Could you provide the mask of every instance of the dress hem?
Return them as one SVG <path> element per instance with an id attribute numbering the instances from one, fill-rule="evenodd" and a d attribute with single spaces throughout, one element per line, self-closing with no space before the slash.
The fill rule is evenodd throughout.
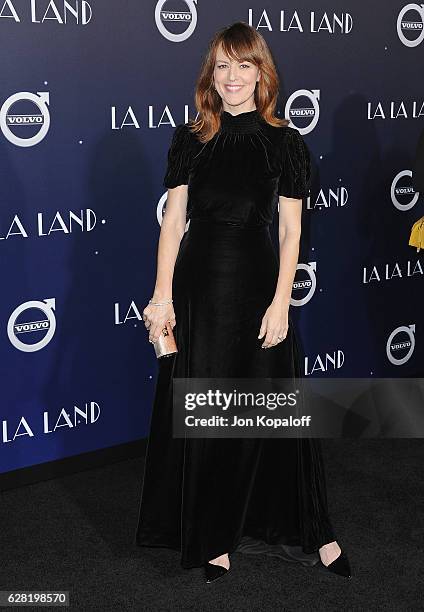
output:
<path id="1" fill-rule="evenodd" d="M 319 560 L 319 555 L 318 551 L 320 546 L 313 550 L 307 549 L 301 544 L 287 543 L 282 541 L 273 543 L 272 544 L 261 538 L 244 534 L 238 539 L 237 543 L 225 551 L 220 550 L 210 552 L 207 560 L 213 559 L 227 552 L 230 555 L 235 553 L 252 555 L 257 554 L 264 554 L 268 556 L 278 557 L 288 562 L 296 562 L 306 566 L 314 566 Z M 139 547 L 171 549 L 181 554 L 182 550 L 181 545 L 175 542 L 160 540 L 155 542 L 150 539 L 149 541 L 143 541 L 139 536 L 134 539 L 134 544 Z M 184 562 L 181 557 L 180 564 L 184 569 L 191 569 L 201 567 L 206 563 L 206 560 L 189 563 Z M 308 559 L 307 555 L 314 555 L 315 558 Z"/>

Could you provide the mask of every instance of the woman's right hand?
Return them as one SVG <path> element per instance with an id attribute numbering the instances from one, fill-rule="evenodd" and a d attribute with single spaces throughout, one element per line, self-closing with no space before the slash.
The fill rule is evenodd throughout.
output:
<path id="1" fill-rule="evenodd" d="M 176 321 L 174 309 L 172 303 L 171 304 L 161 305 L 160 306 L 148 304 L 143 311 L 143 318 L 145 325 L 149 332 L 149 342 L 153 343 L 157 341 L 163 329 L 168 322 L 172 330 L 176 324 Z"/>

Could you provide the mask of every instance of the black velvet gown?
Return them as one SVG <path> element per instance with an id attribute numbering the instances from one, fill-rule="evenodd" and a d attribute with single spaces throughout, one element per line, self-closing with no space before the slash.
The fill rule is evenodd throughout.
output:
<path id="1" fill-rule="evenodd" d="M 176 127 L 168 154 L 168 165 L 163 185 L 168 188 L 188 183 L 187 219 L 191 220 L 179 248 L 173 276 L 173 295 L 176 320 L 174 331 L 179 353 L 160 359 L 145 464 L 140 507 L 135 542 L 141 546 L 162 546 L 181 551 L 181 565 L 186 568 L 201 566 L 207 561 L 227 552 L 266 553 L 312 565 L 318 561 L 317 548 L 336 539 L 328 514 L 325 477 L 319 439 L 239 439 L 194 439 L 172 438 L 172 377 L 302 377 L 301 358 L 289 311 L 289 329 L 285 340 L 271 348 L 261 349 L 264 338 L 258 339 L 262 317 L 274 296 L 279 269 L 278 256 L 272 242 L 269 228 L 278 205 L 278 195 L 302 199 L 308 194 L 310 175 L 310 155 L 299 131 L 288 127 L 274 127 L 265 122 L 256 109 L 236 115 L 222 111 L 220 131 L 207 143 L 201 143 L 184 123 Z"/>

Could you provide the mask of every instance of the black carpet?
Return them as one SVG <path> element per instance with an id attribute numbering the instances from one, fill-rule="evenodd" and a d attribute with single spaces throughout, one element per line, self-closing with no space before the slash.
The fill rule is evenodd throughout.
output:
<path id="1" fill-rule="evenodd" d="M 70 590 L 70 609 L 107 611 L 224 610 L 303 610 L 348 611 L 381 610 L 423 610 L 424 592 L 423 570 L 424 526 L 423 484 L 424 440 L 323 440 L 331 517 L 341 546 L 348 553 L 353 572 L 351 581 L 320 570 L 318 566 L 307 567 L 277 557 L 236 553 L 231 556 L 231 571 L 215 583 L 204 585 L 202 568 L 186 570 L 181 567 L 179 552 L 163 548 L 139 548 L 133 543 L 139 505 L 143 459 L 130 460 L 61 478 L 7 491 L 1 494 L 0 519 L 0 590 Z"/>

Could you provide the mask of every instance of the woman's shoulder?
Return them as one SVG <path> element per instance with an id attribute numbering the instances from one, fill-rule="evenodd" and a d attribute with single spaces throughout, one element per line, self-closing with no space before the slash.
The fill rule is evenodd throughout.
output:
<path id="1" fill-rule="evenodd" d="M 177 124 L 173 131 L 170 146 L 170 154 L 173 158 L 177 158 L 180 156 L 187 155 L 191 151 L 193 142 L 193 134 L 189 127 L 189 124 L 185 123 Z"/>
<path id="2" fill-rule="evenodd" d="M 299 131 L 299 130 L 288 125 L 284 126 L 282 126 L 279 128 L 283 141 L 291 141 L 289 142 L 303 141 L 303 138 Z"/>
<path id="3" fill-rule="evenodd" d="M 177 124 L 174 130 L 173 138 L 181 139 L 186 138 L 187 138 L 191 135 L 191 131 L 189 125 L 190 121 L 189 123 L 183 123 Z"/>
<path id="4" fill-rule="evenodd" d="M 269 130 L 268 133 L 276 142 L 279 145 L 283 147 L 297 147 L 301 146 L 305 144 L 302 136 L 299 131 L 295 128 L 288 125 L 280 125 L 276 126 L 266 122 L 265 127 Z"/>
<path id="5" fill-rule="evenodd" d="M 174 129 L 168 152 L 168 163 L 164 178 L 163 185 L 168 188 L 172 188 L 178 185 L 188 184 L 188 178 L 192 157 L 192 135 L 187 123 L 179 123 Z"/>
<path id="6" fill-rule="evenodd" d="M 177 124 L 175 128 L 175 132 L 179 132 L 178 133 L 187 137 L 190 136 L 195 136 L 195 134 L 193 131 L 192 126 L 193 126 L 195 122 L 193 119 L 189 119 L 187 122 L 183 123 Z"/>
<path id="7" fill-rule="evenodd" d="M 298 129 L 292 127 L 287 125 L 288 126 L 281 126 L 279 129 L 281 136 L 280 140 L 280 144 L 282 148 L 285 153 L 293 156 L 298 155 L 304 156 L 309 154 L 309 150 L 307 145 L 302 135 Z"/>
<path id="8" fill-rule="evenodd" d="M 190 122 L 177 124 L 174 130 L 171 144 L 174 149 L 184 148 L 190 148 L 196 140 L 196 136 L 190 127 L 192 123 L 192 119 L 188 121 Z"/>

